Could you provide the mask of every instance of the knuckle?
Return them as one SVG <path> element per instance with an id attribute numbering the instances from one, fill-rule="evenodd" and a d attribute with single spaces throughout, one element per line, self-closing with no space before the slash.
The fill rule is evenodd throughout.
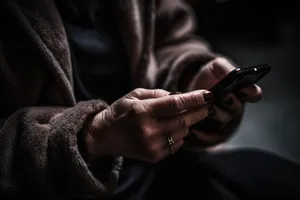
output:
<path id="1" fill-rule="evenodd" d="M 131 96 L 135 97 L 139 97 L 142 96 L 142 95 L 145 91 L 146 89 L 141 88 L 137 88 L 135 89 L 131 92 Z"/>
<path id="2" fill-rule="evenodd" d="M 218 57 L 214 59 L 213 58 L 212 65 L 215 66 L 221 66 L 228 62 L 228 60 L 226 58 L 222 57 Z"/>
<path id="3" fill-rule="evenodd" d="M 140 115 L 145 112 L 144 111 L 144 110 L 142 105 L 138 103 L 135 103 L 131 105 L 131 113 L 134 115 Z"/>
<path id="4" fill-rule="evenodd" d="M 218 78 L 216 79 L 221 79 L 226 76 L 229 72 L 235 68 L 226 58 L 222 57 L 218 57 L 211 61 L 210 70 L 214 77 Z"/>
<path id="5" fill-rule="evenodd" d="M 118 108 L 127 107 L 128 103 L 128 100 L 125 98 L 121 98 L 123 99 L 120 99 L 116 102 L 112 104 L 113 107 Z"/>
<path id="6" fill-rule="evenodd" d="M 144 140 L 148 140 L 148 138 L 152 136 L 155 132 L 154 128 L 152 128 L 148 126 L 143 126 L 142 125 L 141 130 Z"/>
<path id="7" fill-rule="evenodd" d="M 199 95 L 199 94 L 192 93 L 190 97 L 191 101 L 196 103 L 198 105 L 204 104 L 202 103 L 204 102 L 203 95 Z M 204 89 L 203 92 L 201 93 L 204 93 Z"/>
<path id="8" fill-rule="evenodd" d="M 169 105 L 171 109 L 178 110 L 183 110 L 184 108 L 184 102 L 182 98 L 183 97 L 175 97 L 173 98 L 172 99 L 172 100 Z"/>
<path id="9" fill-rule="evenodd" d="M 146 90 L 143 88 L 137 88 L 133 90 L 133 92 L 139 94 L 144 92 Z"/>
<path id="10" fill-rule="evenodd" d="M 154 89 L 154 96 L 157 97 L 161 96 L 165 94 L 166 96 L 168 93 L 168 92 L 162 89 Z"/>

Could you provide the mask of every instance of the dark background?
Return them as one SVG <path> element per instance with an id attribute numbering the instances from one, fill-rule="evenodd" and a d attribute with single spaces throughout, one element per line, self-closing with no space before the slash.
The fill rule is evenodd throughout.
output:
<path id="1" fill-rule="evenodd" d="M 236 63 L 242 66 L 254 65 L 264 63 L 269 63 L 272 67 L 272 71 L 267 77 L 260 81 L 260 86 L 263 88 L 264 94 L 262 101 L 256 104 L 251 104 L 247 105 L 245 117 L 241 126 L 237 133 L 229 142 L 233 147 L 257 147 L 277 152 L 292 159 L 296 159 L 300 161 L 300 134 L 299 130 L 300 120 L 300 83 L 299 69 L 300 47 L 300 21 L 297 19 L 300 7 L 296 6 L 297 1 L 286 0 L 277 2 L 264 0 L 199 0 L 191 1 L 198 19 L 198 34 L 208 40 L 215 51 L 231 58 Z"/>

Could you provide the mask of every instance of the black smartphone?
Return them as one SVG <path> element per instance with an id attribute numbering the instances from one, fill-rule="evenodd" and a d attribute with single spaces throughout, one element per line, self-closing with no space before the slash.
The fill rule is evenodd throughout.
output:
<path id="1" fill-rule="evenodd" d="M 261 64 L 261 65 L 239 68 L 236 69 L 231 72 L 214 86 L 209 90 L 213 93 L 215 100 L 215 104 L 221 104 L 222 97 L 227 93 L 237 91 L 242 88 L 246 86 L 255 84 L 266 75 L 270 72 L 271 68 L 269 64 Z M 217 121 L 210 119 L 205 119 L 190 127 L 195 128 L 203 131 L 207 133 L 214 132 L 215 128 L 213 128 L 219 125 Z M 192 137 L 196 137 L 191 133 L 190 143 L 197 141 L 198 146 L 202 145 L 204 147 L 214 145 L 217 143 L 215 141 L 209 142 L 200 142 L 199 140 L 195 140 L 191 139 Z"/>
<path id="2" fill-rule="evenodd" d="M 216 100 L 220 99 L 223 95 L 227 93 L 236 91 L 248 85 L 252 85 L 255 84 L 266 75 L 270 72 L 271 68 L 270 65 L 266 64 L 261 64 L 261 65 L 239 68 L 236 69 L 231 72 L 214 86 L 210 89 L 210 90 L 213 94 Z"/>

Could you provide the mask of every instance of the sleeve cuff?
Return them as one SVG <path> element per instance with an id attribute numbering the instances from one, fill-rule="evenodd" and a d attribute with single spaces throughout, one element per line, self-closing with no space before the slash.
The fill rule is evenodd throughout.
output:
<path id="1" fill-rule="evenodd" d="M 112 191 L 113 186 L 117 184 L 118 178 L 118 174 L 115 169 L 120 169 L 122 164 L 122 159 L 118 158 L 115 161 L 111 171 L 111 177 L 106 185 L 95 177 L 89 168 L 88 164 L 79 150 L 78 141 L 78 135 L 88 117 L 105 109 L 107 105 L 100 101 L 93 101 L 81 102 L 74 107 L 65 111 L 59 116 L 54 118 L 51 122 L 53 129 L 49 138 L 48 145 L 49 143 L 49 152 L 52 152 L 49 156 L 49 166 L 54 185 L 56 191 L 59 191 L 65 194 L 60 194 L 60 196 L 76 196 L 76 197 L 89 195 L 102 196 L 108 196 Z"/>

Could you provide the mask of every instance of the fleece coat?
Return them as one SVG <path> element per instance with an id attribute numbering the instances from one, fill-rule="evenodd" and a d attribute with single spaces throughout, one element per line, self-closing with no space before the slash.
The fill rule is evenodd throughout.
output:
<path id="1" fill-rule="evenodd" d="M 88 117 L 102 111 L 109 105 L 100 99 L 83 102 L 78 102 L 74 96 L 73 77 L 69 46 L 64 27 L 54 0 L 1 0 L 0 5 L 0 174 L 0 191 L 1 195 L 17 194 L 22 195 L 34 194 L 50 198 L 63 198 L 82 197 L 88 195 L 95 195 L 103 198 L 112 192 L 117 182 L 122 163 L 122 157 L 116 157 L 113 161 L 109 180 L 101 180 L 96 177 L 84 157 L 78 144 L 78 136 Z M 116 17 L 130 63 L 132 88 L 162 88 L 171 91 L 178 91 L 181 78 L 184 73 L 197 70 L 203 64 L 211 60 L 215 57 L 206 43 L 193 35 L 195 27 L 195 21 L 190 8 L 181 0 L 112 0 L 114 5 L 111 9 L 112 17 Z"/>

